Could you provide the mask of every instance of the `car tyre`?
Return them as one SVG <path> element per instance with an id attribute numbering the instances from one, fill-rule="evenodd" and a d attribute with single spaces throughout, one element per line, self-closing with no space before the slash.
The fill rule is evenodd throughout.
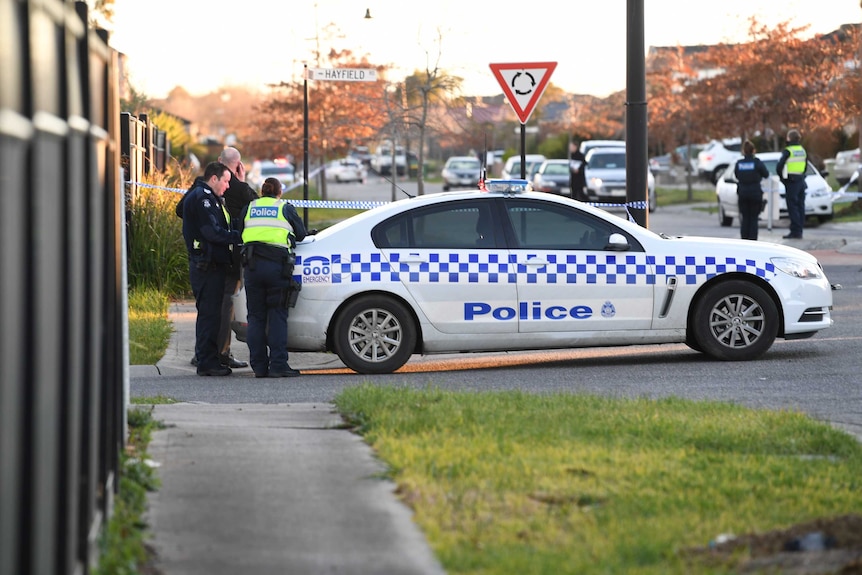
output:
<path id="1" fill-rule="evenodd" d="M 718 214 L 719 222 L 721 227 L 731 227 L 733 220 L 733 218 L 725 215 L 724 208 L 719 201 L 718 208 Z"/>
<path id="2" fill-rule="evenodd" d="M 334 347 L 337 354 L 347 367 L 361 374 L 377 374 L 394 372 L 406 363 L 415 349 L 417 338 L 417 330 L 413 316 L 405 305 L 392 298 L 379 295 L 370 295 L 361 297 L 347 305 L 339 314 L 334 326 Z"/>
<path id="3" fill-rule="evenodd" d="M 757 359 L 769 349 L 777 336 L 779 321 L 778 309 L 774 301 L 765 290 L 752 282 L 741 280 L 732 280 L 716 284 L 707 290 L 697 303 L 691 326 L 696 344 L 704 353 L 716 359 L 727 361 L 745 361 Z"/>

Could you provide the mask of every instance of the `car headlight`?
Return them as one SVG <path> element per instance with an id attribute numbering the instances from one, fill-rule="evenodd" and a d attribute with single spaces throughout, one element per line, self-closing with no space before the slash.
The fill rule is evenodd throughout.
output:
<path id="1" fill-rule="evenodd" d="M 786 257 L 777 257 L 770 260 L 777 269 L 793 277 L 801 279 L 819 279 L 823 277 L 822 271 L 818 265 L 801 259 Z"/>
<path id="2" fill-rule="evenodd" d="M 826 196 L 831 195 L 831 191 L 821 188 L 815 188 L 817 189 L 806 190 L 806 193 L 812 197 L 822 197 Z"/>
<path id="3" fill-rule="evenodd" d="M 593 189 L 599 189 L 602 187 L 603 183 L 602 179 L 598 177 L 592 177 L 591 179 L 590 177 L 589 187 Z"/>

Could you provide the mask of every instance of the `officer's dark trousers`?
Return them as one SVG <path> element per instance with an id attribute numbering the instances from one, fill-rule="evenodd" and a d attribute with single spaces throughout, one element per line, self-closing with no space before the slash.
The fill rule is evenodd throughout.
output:
<path id="1" fill-rule="evenodd" d="M 290 285 L 290 277 L 284 277 L 282 261 L 254 256 L 253 265 L 244 267 L 244 276 L 248 316 L 247 343 L 250 354 L 250 364 L 255 374 L 279 373 L 288 370 L 287 330 L 288 309 L 284 306 L 283 293 Z"/>
<path id="2" fill-rule="evenodd" d="M 789 233 L 792 236 L 801 238 L 803 234 L 804 223 L 805 219 L 805 195 L 806 185 L 804 180 L 796 180 L 794 181 L 785 181 L 785 198 L 790 222 Z"/>
<path id="3" fill-rule="evenodd" d="M 198 371 L 213 369 L 218 369 L 220 365 L 218 354 L 217 338 L 220 326 L 226 267 L 222 265 L 210 265 L 204 269 L 199 269 L 197 259 L 192 256 L 190 263 L 190 282 L 196 302 L 197 315 L 196 322 L 196 332 L 195 355 L 198 361 Z"/>
<path id="4" fill-rule="evenodd" d="M 762 193 L 758 192 L 754 194 L 750 193 L 740 193 L 738 200 L 738 204 L 740 217 L 740 234 L 742 239 L 757 240 L 758 238 L 759 215 L 763 206 Z"/>

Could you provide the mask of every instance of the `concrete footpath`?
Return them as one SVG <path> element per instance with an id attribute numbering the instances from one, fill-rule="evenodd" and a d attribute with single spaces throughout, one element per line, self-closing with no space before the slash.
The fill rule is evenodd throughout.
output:
<path id="1" fill-rule="evenodd" d="M 156 558 L 154 565 L 159 575 L 379 574 L 406 575 L 433 575 L 445 573 L 412 518 L 411 510 L 396 497 L 393 482 L 381 478 L 385 468 L 361 437 L 342 427 L 343 421 L 331 404 L 218 404 L 183 403 L 155 406 L 154 418 L 165 423 L 168 428 L 155 432 L 149 450 L 162 486 L 149 496 L 148 516 Z M 130 375 L 179 374 L 193 375 L 196 369 L 188 363 L 193 354 L 195 314 L 194 302 L 171 304 L 169 314 L 175 329 L 165 357 L 155 366 L 131 366 Z M 332 354 L 291 353 L 291 366 L 301 370 L 333 363 Z M 247 361 L 248 347 L 237 344 L 234 355 Z"/>
<path id="2" fill-rule="evenodd" d="M 381 478 L 385 468 L 359 436 L 342 427 L 342 421 L 331 404 L 181 404 L 155 406 L 154 417 L 169 427 L 155 433 L 149 449 L 151 458 L 158 466 L 161 488 L 149 497 L 149 519 L 156 556 L 155 568 L 160 575 L 375 574 L 398 575 L 440 574 L 445 573 L 412 518 L 411 512 L 394 494 L 394 484 Z M 171 304 L 170 314 L 175 330 L 164 358 L 155 366 L 131 366 L 129 375 L 192 375 L 195 311 L 193 303 Z M 827 265 L 862 265 L 862 242 L 832 242 L 833 247 L 800 244 Z M 291 353 L 291 366 L 299 370 L 344 365 L 331 354 Z M 234 351 L 238 359 L 248 360 L 247 346 L 237 345 Z"/>

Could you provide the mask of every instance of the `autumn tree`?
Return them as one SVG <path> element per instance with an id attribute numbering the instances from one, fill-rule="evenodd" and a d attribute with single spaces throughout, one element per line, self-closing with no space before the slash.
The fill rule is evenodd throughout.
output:
<path id="1" fill-rule="evenodd" d="M 381 95 L 381 82 L 308 81 L 309 165 L 322 164 L 333 156 L 345 155 L 353 144 L 373 139 L 382 128 L 385 115 L 380 109 Z M 248 127 L 244 130 L 242 139 L 246 147 L 259 157 L 271 157 L 277 155 L 290 155 L 298 159 L 303 157 L 305 85 L 301 80 L 272 86 L 271 94 L 258 106 Z M 339 51 L 331 50 L 326 57 L 326 66 L 334 68 L 372 68 L 366 59 L 357 60 L 350 50 Z M 377 67 L 379 75 L 384 69 Z"/>
<path id="2" fill-rule="evenodd" d="M 655 131 L 664 139 L 671 140 L 674 126 L 681 123 L 684 114 L 691 122 L 688 129 L 700 139 L 736 136 L 766 138 L 775 148 L 789 127 L 799 127 L 805 134 L 825 125 L 839 127 L 852 115 L 853 108 L 845 99 L 847 87 L 835 79 L 847 76 L 847 63 L 853 61 L 856 41 L 825 36 L 803 39 L 802 35 L 808 27 L 792 28 L 788 22 L 766 27 L 752 17 L 749 21 L 749 41 L 743 44 L 721 44 L 687 55 L 680 53 L 678 65 L 665 67 L 664 75 L 657 73 L 650 75 L 650 132 Z"/>
<path id="3" fill-rule="evenodd" d="M 442 54 L 442 34 L 438 28 L 436 40 L 437 49 L 433 60 L 426 51 L 426 65 L 424 69 L 406 78 L 404 84 L 406 105 L 405 116 L 409 135 L 411 129 L 417 132 L 418 146 L 418 160 L 417 195 L 424 195 L 424 169 L 426 141 L 429 127 L 429 115 L 431 107 L 437 105 L 445 105 L 451 95 L 459 91 L 462 83 L 462 78 L 446 73 L 440 66 L 440 58 Z"/>

